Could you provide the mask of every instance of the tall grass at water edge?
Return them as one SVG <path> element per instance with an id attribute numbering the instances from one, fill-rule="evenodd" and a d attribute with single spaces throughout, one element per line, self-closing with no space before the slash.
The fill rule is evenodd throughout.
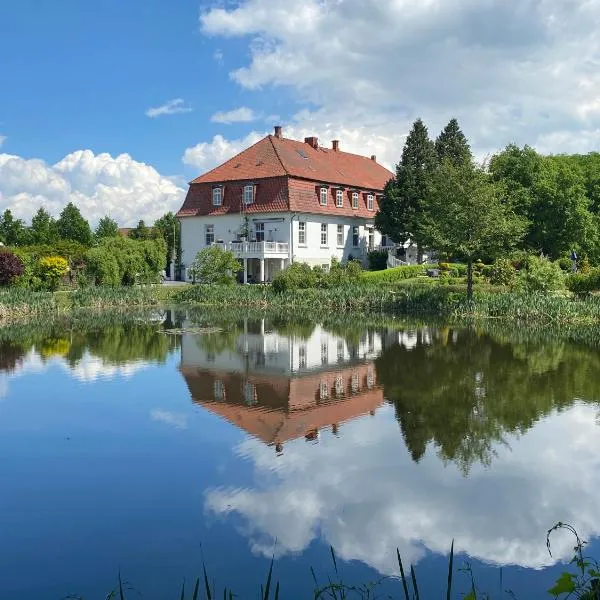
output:
<path id="1" fill-rule="evenodd" d="M 333 573 L 326 576 L 326 582 L 320 582 L 314 569 L 310 567 L 310 576 L 314 585 L 312 599 L 348 600 L 352 599 L 369 600 L 384 598 L 391 600 L 420 600 L 419 578 L 413 564 L 407 570 L 397 549 L 398 574 L 395 578 L 383 577 L 371 582 L 360 584 L 347 584 L 342 579 L 333 547 L 330 548 Z M 551 535 L 558 529 L 567 531 L 575 537 L 574 555 L 570 563 L 574 569 L 563 571 L 549 590 L 541 592 L 534 597 L 551 597 L 562 600 L 574 599 L 581 600 L 600 600 L 600 566 L 597 561 L 584 555 L 585 543 L 571 525 L 559 522 L 547 531 L 546 546 L 551 557 Z M 464 600 L 489 600 L 493 597 L 489 592 L 478 589 L 471 565 L 467 563 L 455 570 L 454 544 L 452 540 L 446 574 L 438 583 L 439 593 L 434 597 L 449 600 L 460 597 Z M 203 559 L 201 576 L 196 578 L 190 587 L 184 581 L 178 594 L 172 597 L 182 600 L 216 599 L 221 597 L 221 590 L 210 579 Z M 246 589 L 243 596 L 238 596 L 227 586 L 222 589 L 222 599 L 257 597 L 261 600 L 277 600 L 286 596 L 285 585 L 274 579 L 274 557 L 270 563 L 264 582 L 256 594 Z M 144 597 L 124 581 L 119 572 L 117 588 L 107 595 L 106 599 L 125 600 L 130 597 Z M 500 568 L 498 597 L 518 598 L 514 592 L 504 587 L 503 574 Z M 456 591 L 460 582 L 455 581 L 457 572 L 466 575 L 467 590 Z M 381 586 L 385 581 L 393 583 L 394 590 L 384 596 Z M 68 596 L 73 600 L 85 600 L 79 596 Z M 424 600 L 430 600 L 429 596 L 422 596 Z"/>

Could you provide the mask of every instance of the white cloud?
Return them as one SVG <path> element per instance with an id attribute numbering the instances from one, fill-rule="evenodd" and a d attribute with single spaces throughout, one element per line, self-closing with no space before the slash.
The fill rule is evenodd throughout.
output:
<path id="1" fill-rule="evenodd" d="M 7 136 L 0 135 L 0 148 L 6 140 L 7 138 Z"/>
<path id="2" fill-rule="evenodd" d="M 265 133 L 259 133 L 254 131 L 243 138 L 232 140 L 227 140 L 221 135 L 216 135 L 211 142 L 202 142 L 193 147 L 186 149 L 183 158 L 183 162 L 188 165 L 192 166 L 203 172 L 208 170 L 227 160 L 264 137 Z"/>
<path id="3" fill-rule="evenodd" d="M 104 215 L 109 215 L 123 226 L 134 225 L 141 217 L 150 223 L 169 210 L 178 210 L 186 192 L 167 177 L 160 175 L 152 166 L 136 161 L 126 153 L 113 157 L 106 153 L 95 155 L 91 150 L 80 150 L 70 154 L 54 165 L 49 165 L 39 159 L 29 159 L 7 154 L 0 154 L 0 210 L 11 209 L 15 215 L 28 221 L 41 205 L 56 216 L 68 202 L 72 202 L 79 207 L 83 215 L 94 224 Z"/>
<path id="4" fill-rule="evenodd" d="M 434 136 L 452 116 L 457 116 L 479 155 L 496 150 L 510 142 L 527 143 L 558 153 L 565 147 L 583 152 L 598 148 L 600 81 L 600 0 L 577 1 L 569 0 L 430 0 L 415 3 L 408 0 L 348 0 L 338 1 L 306 0 L 289 13 L 289 0 L 241 0 L 204 11 L 199 19 L 204 34 L 226 38 L 236 36 L 248 40 L 249 61 L 238 65 L 230 76 L 242 87 L 253 91 L 285 85 L 297 101 L 310 103 L 315 108 L 290 122 L 302 129 L 310 125 L 321 138 L 328 130 L 341 130 L 349 136 L 350 143 L 339 134 L 342 143 L 352 146 L 353 137 L 369 142 L 369 136 L 385 138 L 387 146 L 377 153 L 399 159 L 402 137 L 418 115 L 424 118 Z"/>
<path id="5" fill-rule="evenodd" d="M 213 54 L 213 59 L 220 65 L 222 65 L 224 60 L 224 54 L 221 49 L 217 49 Z"/>
<path id="6" fill-rule="evenodd" d="M 212 122 L 224 124 L 229 124 L 239 122 L 250 122 L 258 119 L 260 115 L 256 115 L 253 110 L 247 107 L 241 107 L 233 110 L 224 112 L 220 111 L 214 114 L 211 118 Z"/>
<path id="7" fill-rule="evenodd" d="M 522 436 L 506 436 L 508 444 L 496 447 L 497 454 L 490 468 L 475 464 L 466 478 L 454 464 L 445 464 L 431 447 L 417 466 L 400 440 L 400 434 L 392 406 L 381 407 L 374 416 L 343 424 L 339 438 L 322 431 L 318 444 L 307 445 L 303 439 L 287 443 L 280 457 L 272 449 L 251 438 L 237 447 L 237 454 L 253 461 L 255 468 L 255 486 L 241 488 L 219 488 L 206 491 L 206 509 L 221 516 L 234 512 L 243 519 L 242 532 L 249 537 L 252 550 L 270 556 L 276 539 L 279 554 L 302 552 L 318 536 L 345 560 L 361 560 L 384 574 L 397 574 L 396 546 L 406 562 L 416 563 L 428 551 L 446 554 L 454 538 L 456 550 L 486 562 L 539 568 L 571 557 L 573 539 L 557 535 L 553 545 L 553 558 L 548 555 L 545 544 L 545 531 L 559 520 L 572 523 L 585 540 L 600 533 L 597 517 L 600 507 L 600 470 L 600 447 L 594 443 L 598 435 L 594 407 L 578 405 L 564 412 L 551 415 Z M 561 439 L 560 450 L 556 446 L 556 439 Z"/>
<path id="8" fill-rule="evenodd" d="M 178 429 L 187 429 L 187 415 L 160 409 L 153 409 L 150 413 L 152 420 L 163 423 Z"/>
<path id="9" fill-rule="evenodd" d="M 185 104 L 185 102 L 181 97 L 167 101 L 164 105 L 148 109 L 145 114 L 150 118 L 154 118 L 165 115 L 179 114 L 192 112 L 193 109 Z"/>

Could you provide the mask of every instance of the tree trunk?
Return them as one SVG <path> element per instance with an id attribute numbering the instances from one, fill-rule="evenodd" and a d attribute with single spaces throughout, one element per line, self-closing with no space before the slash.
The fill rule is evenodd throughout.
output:
<path id="1" fill-rule="evenodd" d="M 467 266 L 467 301 L 471 301 L 473 297 L 473 263 L 472 259 L 468 259 Z"/>

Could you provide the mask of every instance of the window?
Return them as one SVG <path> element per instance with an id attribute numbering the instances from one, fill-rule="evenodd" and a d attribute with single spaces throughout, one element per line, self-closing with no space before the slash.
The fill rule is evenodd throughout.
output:
<path id="1" fill-rule="evenodd" d="M 337 225 L 337 246 L 342 247 L 344 246 L 344 226 L 342 225 Z"/>
<path id="2" fill-rule="evenodd" d="M 353 192 L 352 195 L 352 208 L 354 209 L 358 209 L 359 207 L 359 193 L 357 192 Z"/>
<path id="3" fill-rule="evenodd" d="M 374 209 L 374 195 L 372 194 L 368 194 L 367 197 L 367 208 L 369 211 L 373 211 Z"/>
<path id="4" fill-rule="evenodd" d="M 372 369 L 369 369 L 367 373 L 367 386 L 370 390 L 374 385 L 374 373 Z"/>
<path id="5" fill-rule="evenodd" d="M 371 228 L 368 228 L 368 247 L 371 252 L 374 248 L 374 230 L 371 226 Z"/>
<path id="6" fill-rule="evenodd" d="M 306 368 L 307 364 L 306 353 L 306 346 L 302 344 L 299 348 L 299 368 L 302 369 Z"/>
<path id="7" fill-rule="evenodd" d="M 216 401 L 225 401 L 225 386 L 223 380 L 215 380 L 213 385 L 214 389 L 214 397 Z"/>
<path id="8" fill-rule="evenodd" d="M 339 209 L 343 207 L 343 190 L 339 189 L 337 190 L 336 191 L 336 205 Z"/>
<path id="9" fill-rule="evenodd" d="M 321 246 L 328 246 L 327 224 L 323 223 L 321 225 L 321 233 L 320 240 Z"/>
<path id="10" fill-rule="evenodd" d="M 337 376 L 335 382 L 335 389 L 336 397 L 340 397 L 343 396 L 343 380 L 342 376 Z"/>
<path id="11" fill-rule="evenodd" d="M 247 204 L 252 204 L 254 200 L 254 186 L 252 185 L 245 185 L 243 189 L 243 200 L 244 204 L 249 205 Z"/>
<path id="12" fill-rule="evenodd" d="M 328 363 L 328 344 L 326 341 L 322 342 L 321 343 L 321 363 L 324 365 Z"/>
<path id="13" fill-rule="evenodd" d="M 299 230 L 298 239 L 298 244 L 301 245 L 306 245 L 306 222 L 299 221 L 298 226 L 298 232 Z"/>
<path id="14" fill-rule="evenodd" d="M 359 378 L 358 374 L 353 374 L 351 380 L 351 389 L 353 393 L 357 393 L 359 390 Z"/>
<path id="15" fill-rule="evenodd" d="M 320 400 L 327 400 L 329 396 L 328 387 L 327 383 L 325 382 L 321 382 L 319 387 L 320 387 L 319 393 L 320 397 Z"/>
<path id="16" fill-rule="evenodd" d="M 327 205 L 328 195 L 328 189 L 325 187 L 321 187 L 320 190 L 320 203 L 323 207 Z"/>
<path id="17" fill-rule="evenodd" d="M 257 242 L 263 242 L 265 238 L 265 224 L 263 223 L 255 223 L 255 237 Z"/>
<path id="18" fill-rule="evenodd" d="M 353 226 L 352 230 L 353 246 L 358 248 L 359 244 L 359 227 L 357 226 Z"/>
<path id="19" fill-rule="evenodd" d="M 256 389 L 255 385 L 249 382 L 245 382 L 243 388 L 244 402 L 250 406 L 256 404 L 257 400 Z"/>
<path id="20" fill-rule="evenodd" d="M 388 247 L 388 240 L 387 235 L 382 235 L 381 240 L 381 246 L 385 248 L 386 247 Z"/>
<path id="21" fill-rule="evenodd" d="M 209 246 L 213 244 L 215 240 L 214 227 L 214 225 L 205 225 L 205 242 L 206 246 Z"/>
<path id="22" fill-rule="evenodd" d="M 337 342 L 337 358 L 338 362 L 343 362 L 345 355 L 345 345 L 344 340 L 340 339 Z"/>
<path id="23" fill-rule="evenodd" d="M 212 200 L 213 206 L 221 206 L 222 204 L 222 187 L 215 187 L 212 191 Z"/>

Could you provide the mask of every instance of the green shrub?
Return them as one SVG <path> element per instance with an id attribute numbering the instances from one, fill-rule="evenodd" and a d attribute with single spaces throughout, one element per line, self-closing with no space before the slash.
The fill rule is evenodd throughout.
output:
<path id="1" fill-rule="evenodd" d="M 312 268 L 307 264 L 298 262 L 292 264 L 276 275 L 272 283 L 273 289 L 277 294 L 292 290 L 316 288 L 322 289 L 327 288 L 333 288 L 358 282 L 363 272 L 359 262 L 352 260 L 343 265 L 333 258 L 329 272 L 325 270 L 319 265 Z"/>
<path id="2" fill-rule="evenodd" d="M 188 270 L 194 282 L 198 282 L 208 284 L 214 284 L 229 285 L 234 283 L 237 274 L 241 268 L 240 262 L 231 251 L 224 250 L 217 246 L 209 246 L 198 252 L 192 264 Z"/>
<path id="3" fill-rule="evenodd" d="M 38 263 L 37 268 L 40 278 L 45 285 L 50 290 L 57 290 L 60 280 L 69 272 L 69 265 L 67 260 L 60 256 L 47 256 L 41 258 Z"/>
<path id="4" fill-rule="evenodd" d="M 378 271 L 385 270 L 387 267 L 388 252 L 383 250 L 374 250 L 368 253 L 368 263 L 370 271 Z"/>
<path id="5" fill-rule="evenodd" d="M 515 285 L 517 277 L 517 273 L 511 260 L 507 258 L 500 258 L 495 261 L 494 265 L 491 266 L 488 277 L 491 284 L 512 287 Z"/>
<path id="6" fill-rule="evenodd" d="M 85 274 L 89 281 L 98 286 L 117 286 L 121 284 L 121 279 L 119 265 L 114 254 L 102 247 L 91 248 L 86 254 L 85 259 L 86 266 L 85 269 Z"/>
<path id="7" fill-rule="evenodd" d="M 595 291 L 600 291 L 600 268 L 595 268 L 586 273 L 574 273 L 568 276 L 566 280 L 567 289 L 577 294 L 583 294 Z"/>
<path id="8" fill-rule="evenodd" d="M 409 266 L 402 266 L 384 270 L 385 271 L 365 272 L 361 273 L 361 280 L 370 283 L 391 283 L 426 275 L 426 269 L 437 268 L 437 265 L 411 265 Z"/>
<path id="9" fill-rule="evenodd" d="M 553 262 L 542 256 L 529 255 L 526 268 L 520 272 L 517 283 L 519 288 L 527 292 L 538 292 L 547 293 L 565 288 L 565 276 L 557 261 Z"/>

